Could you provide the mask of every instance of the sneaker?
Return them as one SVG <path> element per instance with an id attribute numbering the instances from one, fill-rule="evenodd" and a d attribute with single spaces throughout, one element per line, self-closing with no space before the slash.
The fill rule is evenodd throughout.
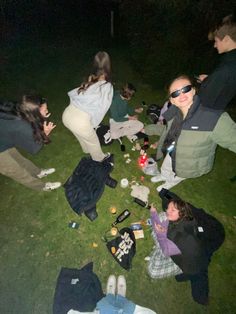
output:
<path id="1" fill-rule="evenodd" d="M 41 179 L 41 178 L 46 177 L 46 176 L 51 174 L 55 172 L 55 168 L 51 168 L 47 169 L 42 169 L 41 172 L 36 176 Z"/>
<path id="2" fill-rule="evenodd" d="M 61 182 L 47 182 L 44 187 L 43 190 L 44 191 L 49 191 L 54 190 L 60 187 L 61 186 Z"/>
<path id="3" fill-rule="evenodd" d="M 115 295 L 116 289 L 116 277 L 114 275 L 110 275 L 107 282 L 106 293 L 107 294 L 111 294 Z"/>
<path id="4" fill-rule="evenodd" d="M 106 155 L 105 156 L 101 162 L 103 162 L 108 163 L 106 162 L 111 163 L 112 167 L 113 166 L 114 160 L 114 155 L 108 152 L 104 154 Z"/>
<path id="5" fill-rule="evenodd" d="M 165 181 L 165 180 L 162 176 L 161 174 L 157 174 L 157 175 L 152 177 L 151 180 L 151 182 L 155 183 L 163 181 Z"/>
<path id="6" fill-rule="evenodd" d="M 127 136 L 128 140 L 132 143 L 134 143 L 137 139 L 138 141 L 138 136 L 134 135 L 130 136 Z"/>
<path id="7" fill-rule="evenodd" d="M 123 275 L 119 275 L 121 276 L 118 276 L 117 285 L 117 294 L 118 294 L 124 297 L 126 296 L 126 281 L 124 276 Z"/>

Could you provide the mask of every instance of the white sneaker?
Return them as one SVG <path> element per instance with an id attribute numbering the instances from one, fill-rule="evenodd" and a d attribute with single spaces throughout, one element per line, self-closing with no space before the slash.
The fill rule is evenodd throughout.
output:
<path id="1" fill-rule="evenodd" d="M 61 186 L 61 182 L 47 182 L 44 187 L 43 190 L 44 191 L 49 191 L 54 190 L 60 187 Z"/>
<path id="2" fill-rule="evenodd" d="M 151 257 L 150 259 L 150 256 L 146 256 L 144 259 L 144 261 L 150 261 Z"/>
<path id="3" fill-rule="evenodd" d="M 151 182 L 155 183 L 163 181 L 165 181 L 165 180 L 162 176 L 161 174 L 157 174 L 157 175 L 152 177 L 151 180 Z"/>
<path id="4" fill-rule="evenodd" d="M 51 168 L 47 169 L 42 169 L 41 172 L 36 176 L 41 179 L 41 178 L 46 177 L 46 176 L 55 172 L 55 168 Z"/>
<path id="5" fill-rule="evenodd" d="M 123 275 L 119 275 L 121 276 L 118 276 L 117 285 L 117 294 L 118 294 L 124 297 L 126 296 L 126 281 L 124 276 Z"/>
<path id="6" fill-rule="evenodd" d="M 138 137 L 135 135 L 131 135 L 133 136 L 127 136 L 128 140 L 132 143 L 134 143 L 137 139 L 138 141 Z"/>
<path id="7" fill-rule="evenodd" d="M 111 294 L 115 295 L 116 289 L 116 277 L 114 275 L 110 275 L 107 282 L 106 293 L 107 294 Z"/>

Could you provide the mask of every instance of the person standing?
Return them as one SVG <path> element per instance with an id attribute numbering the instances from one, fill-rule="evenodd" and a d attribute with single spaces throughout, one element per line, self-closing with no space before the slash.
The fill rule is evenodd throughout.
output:
<path id="1" fill-rule="evenodd" d="M 201 83 L 199 91 L 199 96 L 201 100 L 202 105 L 205 107 L 216 110 L 224 110 L 229 103 L 236 94 L 236 19 L 234 15 L 226 16 L 218 26 L 214 30 L 210 32 L 208 36 L 210 40 L 214 40 L 214 46 L 217 50 L 220 55 L 222 55 L 220 64 L 217 67 L 209 76 L 205 74 L 201 74 L 197 79 Z"/>
<path id="2" fill-rule="evenodd" d="M 43 183 L 40 179 L 54 172 L 55 168 L 41 169 L 36 166 L 29 160 L 22 156 L 17 149 L 18 148 L 22 149 L 31 154 L 35 154 L 40 151 L 44 144 L 50 143 L 49 135 L 56 126 L 51 122 L 47 122 L 46 119 L 50 115 L 48 112 L 46 99 L 36 95 L 23 95 L 21 103 L 8 102 L 6 101 L 1 103 L 0 108 L 0 173 L 11 178 L 16 181 L 32 189 L 39 191 L 48 191 L 56 189 L 61 186 L 61 182 L 51 182 Z"/>
<path id="3" fill-rule="evenodd" d="M 87 80 L 78 87 L 68 92 L 68 95 L 70 99 L 70 104 L 64 111 L 62 117 L 63 124 L 71 131 L 78 140 L 84 153 L 89 153 L 92 159 L 99 162 L 109 158 L 110 154 L 104 154 L 101 148 L 98 137 L 96 133 L 95 128 L 101 123 L 111 104 L 113 95 L 113 87 L 111 83 L 111 65 L 110 58 L 107 52 L 100 51 L 94 56 L 93 71 L 88 77 Z"/>

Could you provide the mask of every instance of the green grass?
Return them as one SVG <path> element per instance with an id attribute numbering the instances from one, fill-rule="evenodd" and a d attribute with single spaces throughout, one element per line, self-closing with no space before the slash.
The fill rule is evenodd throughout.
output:
<path id="1" fill-rule="evenodd" d="M 132 222 L 149 217 L 147 210 L 136 205 L 130 195 L 131 188 L 123 189 L 118 185 L 116 189 L 107 188 L 97 205 L 99 216 L 92 224 L 86 217 L 75 215 L 66 200 L 63 188 L 47 193 L 32 191 L 5 177 L 0 176 L 1 199 L 0 204 L 1 235 L 0 240 L 1 247 L 0 264 L 1 268 L 0 281 L 0 313 L 19 314 L 43 314 L 52 313 L 53 298 L 57 277 L 62 266 L 73 268 L 80 268 L 90 261 L 94 261 L 94 270 L 99 277 L 105 290 L 107 277 L 112 273 L 116 275 L 122 274 L 126 275 L 128 290 L 126 296 L 138 304 L 149 307 L 159 313 L 167 314 L 212 313 L 234 313 L 236 306 L 234 294 L 235 288 L 234 274 L 236 269 L 235 258 L 235 224 L 236 182 L 232 182 L 228 179 L 236 174 L 236 161 L 235 154 L 218 147 L 214 168 L 212 172 L 200 178 L 184 181 L 172 190 L 196 206 L 202 207 L 222 221 L 226 230 L 226 239 L 222 247 L 216 253 L 209 268 L 210 288 L 210 304 L 206 309 L 192 301 L 189 283 L 176 283 L 174 279 L 153 280 L 148 277 L 144 257 L 150 253 L 153 245 L 149 228 L 145 229 L 145 238 L 137 241 L 137 250 L 131 271 L 126 272 L 114 261 L 101 239 L 105 231 L 109 229 L 114 218 L 108 210 L 111 205 L 115 205 L 120 213 L 126 207 L 133 213 L 121 226 L 127 226 Z M 49 179 L 65 182 L 83 155 L 76 139 L 62 124 L 61 115 L 68 102 L 67 91 L 78 85 L 86 72 L 89 59 L 98 49 L 74 46 L 52 46 L 20 49 L 5 48 L 4 52 L 7 57 L 2 65 L 4 80 L 0 90 L 3 97 L 15 98 L 27 89 L 33 89 L 49 98 L 51 118 L 58 125 L 52 135 L 52 143 L 35 156 L 26 155 L 37 165 L 43 167 L 54 167 L 58 170 Z M 165 91 L 153 90 L 139 78 L 143 73 L 136 73 L 130 68 L 125 51 L 110 49 L 113 65 L 114 81 L 118 87 L 125 81 L 131 81 L 137 86 L 138 92 L 131 104 L 139 105 L 143 99 L 148 103 L 163 103 Z M 117 142 L 110 146 L 104 147 L 104 151 L 109 151 L 115 154 L 115 166 L 112 176 L 119 182 L 123 177 L 139 182 L 143 174 L 137 164 L 138 153 L 131 151 L 132 144 L 126 141 L 126 153 L 130 153 L 132 161 L 128 166 Z M 155 186 L 150 183 L 150 177 L 145 176 L 144 184 L 150 188 L 149 202 L 153 202 L 160 208 L 160 201 L 155 190 Z M 80 224 L 79 230 L 68 229 L 68 224 L 72 219 Z M 97 243 L 99 247 L 93 248 L 93 242 Z M 155 142 L 155 137 L 151 137 L 151 142 Z"/>

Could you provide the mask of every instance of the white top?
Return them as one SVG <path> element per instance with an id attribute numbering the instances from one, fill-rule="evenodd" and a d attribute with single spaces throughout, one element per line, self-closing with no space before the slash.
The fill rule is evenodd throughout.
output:
<path id="1" fill-rule="evenodd" d="M 78 94 L 78 87 L 68 92 L 68 95 L 70 99 L 70 102 L 81 110 L 87 113 L 91 116 L 91 122 L 93 127 L 97 127 L 101 122 L 110 107 L 112 101 L 113 95 L 113 87 L 111 83 L 104 81 L 106 80 L 102 80 L 97 82 L 90 86 L 87 90 L 83 92 L 83 91 Z"/>

